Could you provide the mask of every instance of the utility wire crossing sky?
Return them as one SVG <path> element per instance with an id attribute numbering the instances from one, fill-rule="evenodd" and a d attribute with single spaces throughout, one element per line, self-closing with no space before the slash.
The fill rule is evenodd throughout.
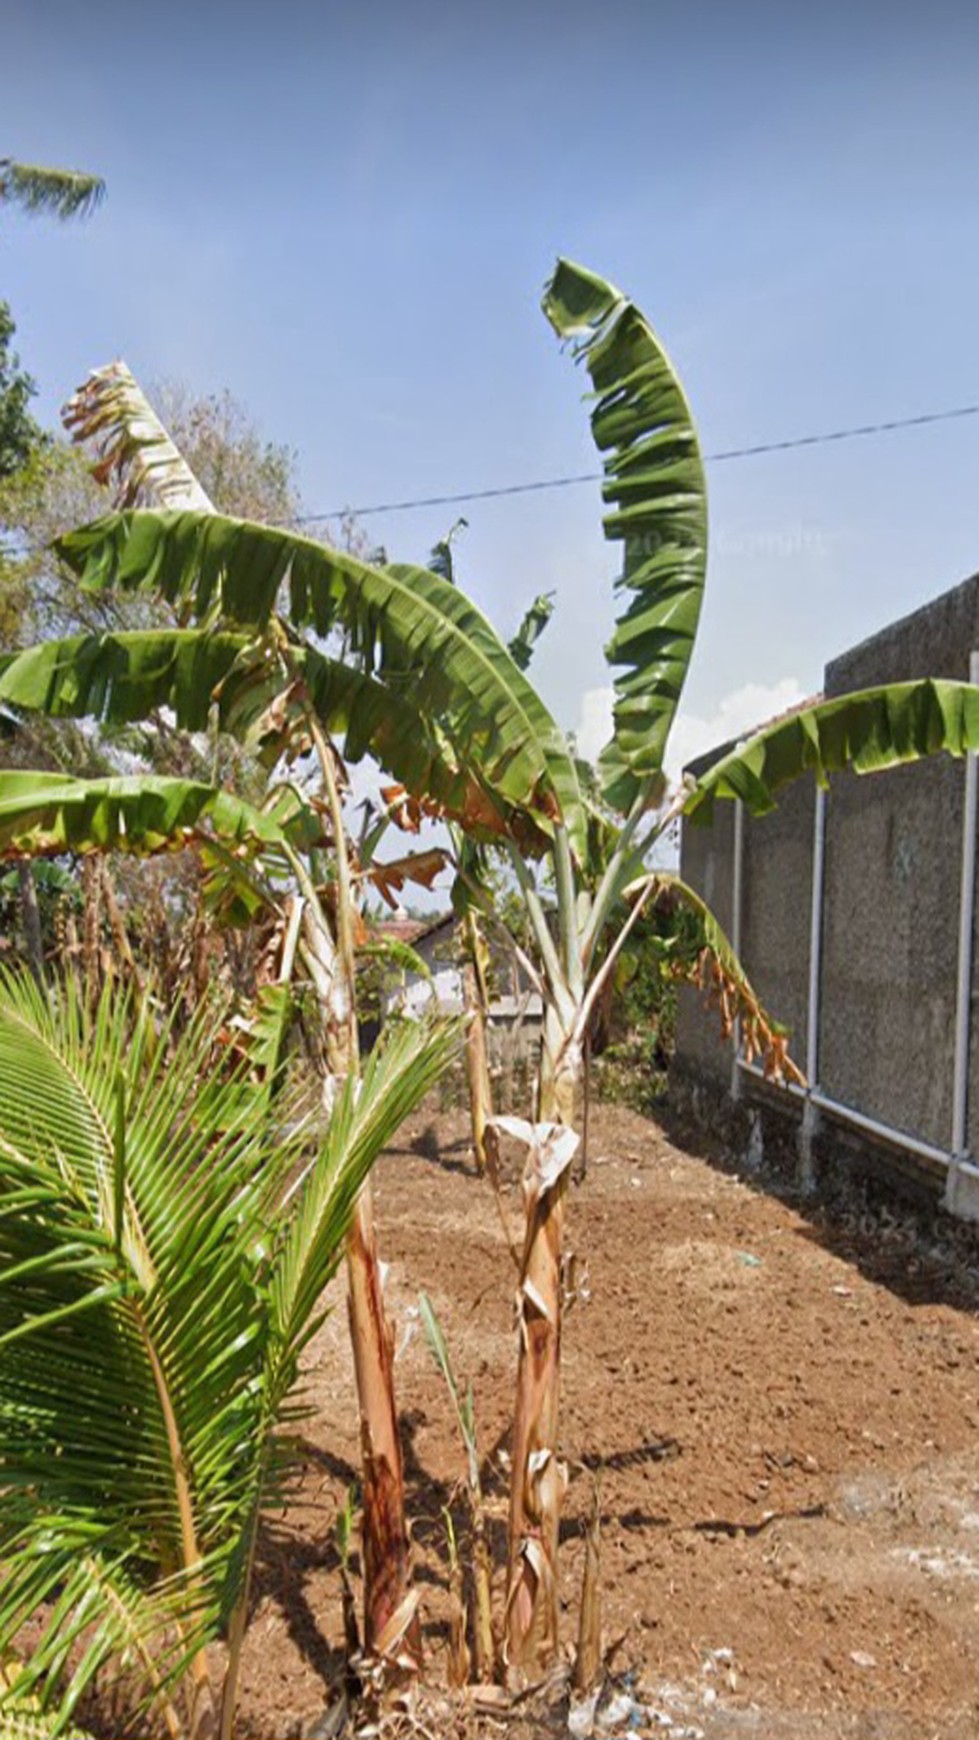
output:
<path id="1" fill-rule="evenodd" d="M 853 439 L 870 437 L 915 427 L 972 417 L 979 414 L 979 403 L 911 416 L 886 421 L 740 447 L 704 455 L 705 463 L 719 463 Z M 416 498 L 401 501 L 308 513 L 297 517 L 299 523 L 311 523 L 342 517 L 345 513 L 360 518 L 384 512 L 399 512 L 428 507 L 453 505 L 568 487 L 602 480 L 603 473 L 595 471 L 465 492 Z"/>

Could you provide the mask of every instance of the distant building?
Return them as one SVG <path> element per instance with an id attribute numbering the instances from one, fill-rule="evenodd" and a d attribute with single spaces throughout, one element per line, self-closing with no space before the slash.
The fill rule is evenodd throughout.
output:
<path id="1" fill-rule="evenodd" d="M 464 1009 L 463 952 L 459 921 L 452 912 L 425 923 L 402 914 L 378 922 L 374 928 L 377 936 L 408 945 L 428 969 L 428 975 L 407 965 L 400 968 L 393 964 L 388 974 L 389 984 L 382 994 L 382 1020 L 396 1012 L 415 1019 L 427 1013 L 460 1014 Z M 536 1052 L 542 1028 L 543 1012 L 542 999 L 505 949 L 491 945 L 489 1033 L 491 1060 L 505 1047 Z"/>

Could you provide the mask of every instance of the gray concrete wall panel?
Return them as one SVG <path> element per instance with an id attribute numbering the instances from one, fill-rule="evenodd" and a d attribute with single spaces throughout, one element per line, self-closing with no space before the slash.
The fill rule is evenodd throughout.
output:
<path id="1" fill-rule="evenodd" d="M 828 807 L 823 922 L 819 1087 L 835 1100 L 942 1149 L 950 1145 L 964 790 L 963 762 L 944 757 L 870 777 L 834 776 Z M 814 790 L 810 780 L 787 789 L 774 815 L 744 824 L 742 957 L 768 1010 L 790 1028 L 796 1062 L 806 1062 Z M 979 575 L 835 659 L 826 668 L 825 692 L 830 697 L 872 685 L 927 676 L 967 679 L 971 651 L 979 646 Z M 681 859 L 685 876 L 713 905 L 730 935 L 734 805 L 718 804 L 712 829 L 685 829 Z M 719 1083 L 730 1077 L 731 1053 L 688 995 L 682 998 L 677 1053 L 683 1068 L 700 1067 Z M 979 912 L 974 916 L 970 1056 L 969 1149 L 979 1151 Z M 699 761 L 698 772 L 729 746 Z"/>
<path id="2" fill-rule="evenodd" d="M 763 818 L 745 819 L 743 884 L 742 957 L 752 983 L 769 1015 L 790 1030 L 790 1053 L 800 1069 L 805 1067 L 806 1050 L 814 795 L 814 782 L 810 776 L 786 789 L 776 810 Z"/>

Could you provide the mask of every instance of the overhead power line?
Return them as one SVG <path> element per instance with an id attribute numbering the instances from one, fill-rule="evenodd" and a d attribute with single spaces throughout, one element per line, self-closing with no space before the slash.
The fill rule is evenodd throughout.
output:
<path id="1" fill-rule="evenodd" d="M 451 506 L 569 487 L 602 480 L 603 473 L 597 471 L 555 477 L 475 490 L 337 509 L 297 516 L 300 524 L 341 518 L 349 514 L 356 518 L 437 506 Z M 979 415 L 979 403 L 966 406 L 740 447 L 705 455 L 706 463 L 718 463 L 860 438 L 871 437 L 895 431 Z"/>

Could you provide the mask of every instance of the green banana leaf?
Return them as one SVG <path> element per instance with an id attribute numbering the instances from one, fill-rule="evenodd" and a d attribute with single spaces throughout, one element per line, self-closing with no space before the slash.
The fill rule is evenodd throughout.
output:
<path id="1" fill-rule="evenodd" d="M 979 687 L 953 681 L 926 679 L 918 681 L 879 686 L 808 706 L 757 734 L 714 764 L 697 782 L 684 807 L 684 815 L 692 821 L 710 823 L 716 798 L 739 798 L 752 814 L 763 815 L 775 807 L 775 791 L 809 769 L 823 786 L 832 772 L 849 769 L 859 774 L 874 773 L 943 750 L 955 755 L 979 748 Z"/>
<path id="2" fill-rule="evenodd" d="M 145 719 L 163 705 L 173 710 L 179 728 L 204 730 L 216 702 L 220 727 L 249 743 L 267 765 L 275 765 L 302 717 L 301 707 L 290 707 L 286 698 L 293 679 L 265 637 L 210 629 L 170 628 L 67 637 L 0 657 L 0 702 L 53 717 L 90 717 L 115 725 Z M 546 842 L 527 814 L 495 801 L 476 775 L 460 765 L 443 733 L 391 688 L 353 665 L 331 658 L 311 645 L 289 648 L 289 660 L 325 730 L 343 740 L 345 759 L 356 762 L 369 753 L 416 798 L 426 800 L 463 825 L 488 835 L 513 834 L 527 850 L 541 851 Z"/>
<path id="3" fill-rule="evenodd" d="M 604 523 L 607 538 L 625 543 L 624 567 L 616 585 L 626 602 L 605 653 L 615 672 L 614 737 L 600 758 L 605 797 L 623 814 L 660 770 L 696 636 L 706 571 L 707 535 L 706 481 L 691 412 L 672 365 L 644 316 L 618 289 L 584 268 L 561 259 L 544 294 L 543 310 L 560 338 L 579 338 L 575 354 L 588 368 L 597 401 L 591 420 L 595 444 L 605 456 L 603 498 L 613 506 Z"/>
<path id="4" fill-rule="evenodd" d="M 319 720 L 331 736 L 342 741 L 344 760 L 356 763 L 369 754 L 416 799 L 485 836 L 513 834 L 527 850 L 540 851 L 547 842 L 530 813 L 510 804 L 484 780 L 480 769 L 469 766 L 436 720 L 425 716 L 391 684 L 364 672 L 358 665 L 327 656 L 310 644 L 289 648 L 289 659 Z M 285 681 L 281 669 L 256 647 L 252 657 L 243 652 L 219 688 L 221 725 L 252 744 L 267 764 L 273 764 L 285 747 L 293 724 L 287 704 L 279 704 Z"/>
<path id="5" fill-rule="evenodd" d="M 526 612 L 516 633 L 508 644 L 510 654 L 521 670 L 526 671 L 531 661 L 536 643 L 547 626 L 554 611 L 554 592 L 536 595 Z"/>
<path id="6" fill-rule="evenodd" d="M 342 627 L 361 666 L 423 720 L 438 723 L 461 766 L 479 772 L 480 783 L 499 802 L 528 810 L 544 830 L 563 819 L 576 850 L 585 851 L 585 819 L 575 765 L 561 731 L 486 619 L 456 587 L 428 570 L 404 566 L 377 568 L 295 534 L 215 514 L 129 512 L 110 515 L 59 540 L 58 549 L 87 587 L 152 590 L 174 606 L 182 620 L 207 625 L 263 627 L 280 607 L 293 629 L 323 635 Z"/>
<path id="7" fill-rule="evenodd" d="M 152 630 L 82 635 L 44 643 L 0 657 L 0 701 L 53 717 L 93 717 L 104 723 L 128 723 L 144 719 L 161 706 L 173 708 L 179 727 L 194 731 L 206 729 L 215 688 L 250 643 L 245 635 L 195 630 Z"/>
<path id="8" fill-rule="evenodd" d="M 312 814 L 293 793 L 287 816 L 256 808 L 229 792 L 199 782 L 149 775 L 85 779 L 59 773 L 0 770 L 0 858 L 55 855 L 67 851 L 119 850 L 143 854 L 178 848 L 194 837 L 208 844 L 219 840 L 238 862 L 260 852 L 283 853 L 290 843 L 299 844 L 317 824 Z"/>

